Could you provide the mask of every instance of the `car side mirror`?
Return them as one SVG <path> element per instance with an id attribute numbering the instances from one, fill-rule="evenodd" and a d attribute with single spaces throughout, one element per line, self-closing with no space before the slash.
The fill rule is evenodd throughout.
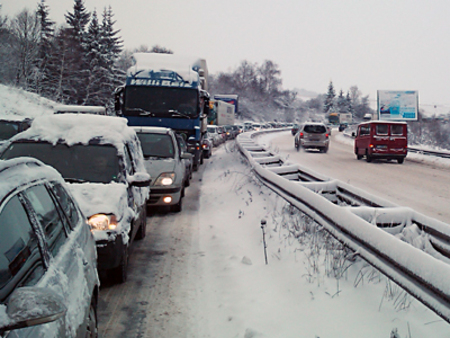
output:
<path id="1" fill-rule="evenodd" d="M 190 153 L 186 152 L 182 152 L 180 158 L 183 159 L 192 159 L 194 155 Z"/>
<path id="2" fill-rule="evenodd" d="M 139 172 L 132 176 L 129 176 L 127 180 L 127 181 L 131 186 L 142 187 L 149 187 L 151 182 L 151 177 L 148 173 L 140 172 Z"/>
<path id="3" fill-rule="evenodd" d="M 356 136 L 355 132 L 351 132 L 353 133 L 351 134 L 354 139 Z"/>
<path id="4" fill-rule="evenodd" d="M 4 332 L 43 324 L 55 321 L 64 316 L 67 310 L 61 297 L 53 291 L 49 289 L 36 287 L 20 287 L 14 291 L 8 301 L 5 313 L 1 317 L 5 315 L 9 319 L 0 326 L 0 333 L 2 336 Z M 4 312 L 1 308 L 0 312 Z"/>

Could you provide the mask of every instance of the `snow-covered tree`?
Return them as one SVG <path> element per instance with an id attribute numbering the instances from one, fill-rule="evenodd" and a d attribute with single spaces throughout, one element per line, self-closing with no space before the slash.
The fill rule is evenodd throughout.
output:
<path id="1" fill-rule="evenodd" d="M 332 81 L 331 80 L 328 87 L 328 91 L 325 98 L 324 107 L 324 111 L 325 113 L 329 113 L 333 111 L 335 107 L 335 98 L 336 96 L 334 88 Z"/>
<path id="2" fill-rule="evenodd" d="M 69 26 L 64 35 L 67 40 L 69 51 L 66 55 L 66 60 L 68 75 L 63 81 L 70 81 L 70 84 L 65 85 L 70 102 L 67 103 L 81 104 L 85 103 L 87 84 L 89 76 L 89 64 L 86 57 L 88 47 L 87 40 L 87 29 L 91 15 L 86 9 L 82 0 L 74 0 L 73 12 L 65 14 L 66 22 Z"/>
<path id="3" fill-rule="evenodd" d="M 354 114 L 354 110 L 350 94 L 350 92 L 348 91 L 346 96 L 347 112 L 353 115 L 352 116 L 352 118 Z"/>
<path id="4" fill-rule="evenodd" d="M 44 0 L 39 3 L 36 13 L 39 27 L 38 51 L 35 63 L 36 71 L 33 86 L 34 91 L 40 94 L 51 93 L 51 81 L 48 66 L 49 60 L 53 51 L 54 29 L 55 23 L 49 19 L 49 9 Z"/>
<path id="5" fill-rule="evenodd" d="M 347 113 L 348 111 L 348 107 L 346 98 L 343 93 L 343 90 L 341 89 L 337 98 L 336 103 L 338 113 L 343 114 Z"/>
<path id="6" fill-rule="evenodd" d="M 38 54 L 39 26 L 36 14 L 25 9 L 11 22 L 11 32 L 13 40 L 10 45 L 12 50 L 15 64 L 15 84 L 27 90 L 33 80 L 35 61 Z"/>
<path id="7" fill-rule="evenodd" d="M 118 67 L 117 62 L 123 50 L 123 42 L 118 34 L 119 34 L 120 30 L 115 30 L 113 25 L 117 22 L 113 20 L 114 15 L 110 6 L 104 9 L 101 30 L 101 34 L 102 38 L 101 43 L 103 59 L 102 60 L 102 65 L 104 72 L 104 81 L 102 87 L 102 92 L 101 96 L 107 101 L 103 103 L 107 105 L 112 104 L 113 100 L 113 93 L 116 87 L 123 83 L 126 73 Z"/>

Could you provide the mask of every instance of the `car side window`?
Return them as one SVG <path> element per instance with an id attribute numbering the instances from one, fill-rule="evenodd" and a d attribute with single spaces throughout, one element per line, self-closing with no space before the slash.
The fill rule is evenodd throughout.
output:
<path id="1" fill-rule="evenodd" d="M 1 290 L 14 279 L 14 284 L 33 285 L 43 276 L 45 270 L 41 254 L 39 249 L 38 240 L 27 213 L 17 194 L 7 202 L 0 212 L 0 232 L 2 235 L 0 238 L 0 290 Z M 1 299 L 8 294 L 1 291 Z M 11 287 L 6 288 L 11 290 Z"/>
<path id="2" fill-rule="evenodd" d="M 129 176 L 134 175 L 135 172 L 133 163 L 132 161 L 130 152 L 127 144 L 124 148 L 125 155 L 124 156 L 125 168 Z"/>
<path id="3" fill-rule="evenodd" d="M 369 135 L 370 133 L 370 126 L 366 125 L 368 126 L 361 126 L 360 129 L 359 135 L 363 136 L 364 135 Z"/>
<path id="4" fill-rule="evenodd" d="M 76 226 L 80 221 L 80 214 L 72 199 L 63 187 L 63 186 L 56 182 L 53 186 L 53 191 L 59 204 L 67 218 L 69 220 L 70 226 L 73 230 Z"/>
<path id="5" fill-rule="evenodd" d="M 48 247 L 53 256 L 56 256 L 60 247 L 64 244 L 67 238 L 63 222 L 47 189 L 44 185 L 37 185 L 26 190 L 26 195 L 31 205 L 36 212 L 37 218 L 43 228 Z"/>

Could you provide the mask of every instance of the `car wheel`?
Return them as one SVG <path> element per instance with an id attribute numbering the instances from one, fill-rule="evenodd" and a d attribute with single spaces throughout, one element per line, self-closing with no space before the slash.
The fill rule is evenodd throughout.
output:
<path id="1" fill-rule="evenodd" d="M 92 299 L 87 319 L 87 325 L 85 337 L 88 338 L 97 338 L 98 336 L 98 332 L 97 311 L 97 307 L 96 302 Z"/>
<path id="2" fill-rule="evenodd" d="M 142 240 L 146 235 L 146 227 L 147 209 L 145 205 L 143 212 L 141 224 L 136 234 L 136 240 Z"/>
<path id="3" fill-rule="evenodd" d="M 128 255 L 128 247 L 126 246 L 124 250 L 123 257 L 121 264 L 117 267 L 113 269 L 112 270 L 112 276 L 115 281 L 120 284 L 126 282 L 127 278 Z"/>
<path id="4" fill-rule="evenodd" d="M 359 154 L 358 148 L 355 149 L 355 155 L 356 153 L 357 160 L 361 160 L 363 156 Z"/>
<path id="5" fill-rule="evenodd" d="M 366 152 L 366 161 L 368 162 L 372 162 L 372 158 L 368 153 L 367 149 Z"/>
<path id="6" fill-rule="evenodd" d="M 189 187 L 190 185 L 190 177 L 187 177 L 185 181 L 185 187 Z"/>
<path id="7" fill-rule="evenodd" d="M 398 158 L 397 160 L 399 164 L 402 164 L 404 162 L 404 158 Z"/>
<path id="8" fill-rule="evenodd" d="M 200 156 L 200 164 L 203 164 L 204 160 L 204 156 L 203 151 Z"/>
<path id="9" fill-rule="evenodd" d="M 182 208 L 182 198 L 180 198 L 179 202 L 176 204 L 172 206 L 171 207 L 171 211 L 173 212 L 177 212 L 175 213 L 181 212 Z"/>
<path id="10" fill-rule="evenodd" d="M 323 153 L 327 153 L 328 149 L 328 147 L 326 147 L 322 149 Z"/>

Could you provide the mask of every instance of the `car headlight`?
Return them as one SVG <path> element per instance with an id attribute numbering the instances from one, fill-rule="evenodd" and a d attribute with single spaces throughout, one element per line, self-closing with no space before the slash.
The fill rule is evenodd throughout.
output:
<path id="1" fill-rule="evenodd" d="M 88 224 L 91 226 L 91 230 L 115 230 L 117 227 L 117 219 L 115 215 L 109 214 L 111 215 L 101 214 L 96 214 L 91 216 L 88 220 Z"/>
<path id="2" fill-rule="evenodd" d="M 163 173 L 159 175 L 155 182 L 155 186 L 167 186 L 172 185 L 175 180 L 175 173 L 171 172 L 172 173 Z"/>

